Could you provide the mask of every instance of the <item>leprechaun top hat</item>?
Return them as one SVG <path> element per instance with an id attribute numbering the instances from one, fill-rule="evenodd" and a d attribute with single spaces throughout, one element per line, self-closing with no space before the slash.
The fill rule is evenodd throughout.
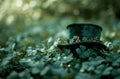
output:
<path id="1" fill-rule="evenodd" d="M 106 49 L 106 46 L 101 42 L 100 38 L 102 30 L 102 29 L 99 25 L 88 23 L 74 23 L 67 26 L 67 27 L 69 38 L 68 39 L 68 43 L 66 44 L 59 44 L 58 47 L 60 48 L 64 48 L 73 49 L 79 47 L 81 45 L 83 45 L 89 47 L 94 47 L 102 49 Z"/>

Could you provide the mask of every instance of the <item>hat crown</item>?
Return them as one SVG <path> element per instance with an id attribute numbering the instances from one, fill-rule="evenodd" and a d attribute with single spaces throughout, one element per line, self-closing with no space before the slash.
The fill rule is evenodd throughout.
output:
<path id="1" fill-rule="evenodd" d="M 90 41 L 96 40 L 97 41 L 101 40 L 100 39 L 102 28 L 99 26 L 94 24 L 86 23 L 74 23 L 67 26 L 69 36 L 69 40 L 73 42 L 76 41 L 74 42 L 87 41 L 89 40 Z"/>

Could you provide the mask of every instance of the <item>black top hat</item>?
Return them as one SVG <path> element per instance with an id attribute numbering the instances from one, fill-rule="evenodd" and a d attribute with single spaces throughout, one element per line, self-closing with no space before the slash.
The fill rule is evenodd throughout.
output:
<path id="1" fill-rule="evenodd" d="M 79 47 L 81 45 L 83 45 L 89 47 L 95 47 L 99 48 L 106 49 L 106 47 L 100 40 L 101 33 L 102 29 L 101 27 L 95 24 L 85 23 L 75 23 L 68 25 L 67 28 L 69 36 L 68 43 L 69 44 L 59 44 L 58 47 L 61 48 L 66 47 L 64 48 L 73 49 Z"/>

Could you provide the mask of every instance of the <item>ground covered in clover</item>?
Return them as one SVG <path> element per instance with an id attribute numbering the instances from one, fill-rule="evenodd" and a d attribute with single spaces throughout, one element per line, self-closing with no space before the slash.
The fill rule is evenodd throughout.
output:
<path id="1" fill-rule="evenodd" d="M 120 79 L 120 30 L 120 9 L 119 0 L 0 0 L 0 79 L 56 79 Z M 57 48 L 57 44 L 61 44 L 66 43 L 67 37 L 66 25 L 70 24 L 74 22 L 88 22 L 100 25 L 103 29 L 101 39 L 106 46 L 107 46 L 109 50 L 101 50 L 94 48 L 88 48 L 84 46 L 81 46 L 75 50 L 78 52 L 79 57 L 77 58 L 71 53 L 69 49 L 62 49 Z"/>
<path id="2" fill-rule="evenodd" d="M 79 55 L 79 58 L 74 57 L 72 53 L 69 52 L 71 51 L 67 49 L 63 49 L 61 50 L 55 46 L 58 44 L 58 41 L 53 42 L 50 37 L 49 39 L 42 43 L 41 46 L 31 46 L 31 45 L 23 47 L 22 49 L 16 49 L 19 48 L 21 46 L 23 46 L 22 43 L 17 43 L 12 44 L 12 46 L 4 48 L 0 48 L 0 78 L 14 79 L 119 79 L 120 77 L 120 53 L 106 50 L 101 50 L 92 48 L 88 48 L 84 46 L 81 46 L 78 48 L 76 50 Z M 8 41 L 10 43 L 15 41 Z M 118 41 L 116 45 L 118 45 L 119 42 Z M 22 38 L 21 41 L 23 40 Z"/>

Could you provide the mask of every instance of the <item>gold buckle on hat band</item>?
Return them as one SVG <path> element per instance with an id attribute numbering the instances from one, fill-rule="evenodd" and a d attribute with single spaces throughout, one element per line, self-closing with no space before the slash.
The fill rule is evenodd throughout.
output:
<path id="1" fill-rule="evenodd" d="M 83 41 L 81 42 L 86 41 L 95 41 L 93 42 L 101 41 L 97 38 L 99 37 L 90 37 L 92 38 L 88 37 L 90 38 L 86 37 L 82 37 L 82 38 L 81 40 L 79 36 L 73 36 L 73 38 L 68 41 L 71 43 L 75 42 L 79 42 Z"/>

